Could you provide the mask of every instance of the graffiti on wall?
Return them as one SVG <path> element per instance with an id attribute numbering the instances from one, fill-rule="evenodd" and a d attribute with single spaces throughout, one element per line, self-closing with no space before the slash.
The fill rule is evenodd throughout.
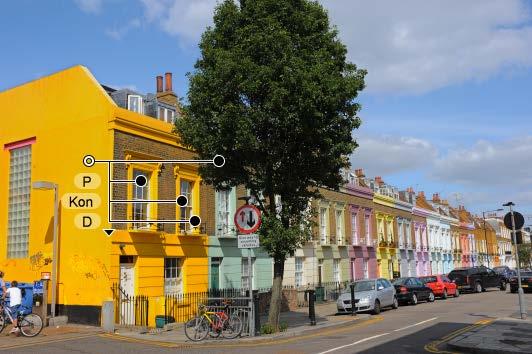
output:
<path id="1" fill-rule="evenodd" d="M 69 264 L 70 264 L 72 271 L 79 274 L 87 279 L 93 280 L 106 279 L 110 279 L 110 274 L 106 266 L 100 259 L 89 256 L 83 255 L 76 255 L 71 256 Z"/>
<path id="2" fill-rule="evenodd" d="M 51 263 L 52 263 L 52 259 L 49 254 L 46 254 L 41 251 L 39 251 L 29 257 L 30 263 L 30 270 L 35 271 L 39 270 L 43 267 Z"/>

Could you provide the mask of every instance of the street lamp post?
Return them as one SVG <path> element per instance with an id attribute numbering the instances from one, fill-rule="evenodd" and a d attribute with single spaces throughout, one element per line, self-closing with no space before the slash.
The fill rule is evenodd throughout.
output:
<path id="1" fill-rule="evenodd" d="M 46 181 L 37 181 L 33 183 L 33 189 L 42 190 L 54 190 L 54 201 L 53 234 L 52 266 L 52 282 L 51 317 L 54 318 L 56 311 L 56 302 L 57 280 L 57 276 L 58 268 L 57 264 L 58 254 L 58 214 L 59 208 L 58 189 L 58 185 L 54 183 Z M 42 305 L 47 306 L 47 303 Z"/>
<path id="2" fill-rule="evenodd" d="M 482 212 L 483 220 L 484 235 L 486 244 L 486 250 L 487 258 L 488 268 L 490 268 L 489 255 L 489 250 L 487 237 L 486 222 L 485 213 L 487 213 L 503 211 L 503 208 L 497 208 L 499 209 L 488 211 L 484 211 Z"/>
<path id="3" fill-rule="evenodd" d="M 518 290 L 518 296 L 519 304 L 521 319 L 526 319 L 527 313 L 525 304 L 524 293 L 522 286 L 521 279 L 520 264 L 517 244 L 517 240 L 515 226 L 515 222 L 514 213 L 511 207 L 515 205 L 512 201 L 507 203 L 503 204 L 503 206 L 508 206 L 510 211 L 511 217 L 512 232 L 512 236 L 514 244 L 515 252 L 515 256 L 517 268 Z"/>

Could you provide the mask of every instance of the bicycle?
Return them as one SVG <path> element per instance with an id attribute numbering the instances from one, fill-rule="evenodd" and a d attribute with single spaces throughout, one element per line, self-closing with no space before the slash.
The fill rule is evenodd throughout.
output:
<path id="1" fill-rule="evenodd" d="M 16 315 L 17 321 L 17 327 L 20 331 L 21 334 L 25 337 L 35 337 L 42 331 L 43 327 L 43 322 L 42 318 L 38 315 L 33 313 L 27 314 L 23 314 L 23 311 L 19 311 Z M 5 305 L 5 301 L 0 301 L 0 334 L 7 325 L 7 320 L 9 320 L 9 323 L 13 323 L 14 319 L 13 315 L 14 315 L 9 307 Z"/>
<path id="2" fill-rule="evenodd" d="M 235 314 L 229 316 L 228 312 L 229 304 L 225 302 L 223 311 L 207 311 L 206 305 L 200 304 L 198 307 L 199 315 L 186 322 L 184 328 L 186 337 L 192 341 L 200 341 L 204 339 L 209 335 L 214 338 L 218 338 L 221 334 L 224 338 L 233 339 L 237 337 L 241 334 L 243 328 L 241 319 Z"/>

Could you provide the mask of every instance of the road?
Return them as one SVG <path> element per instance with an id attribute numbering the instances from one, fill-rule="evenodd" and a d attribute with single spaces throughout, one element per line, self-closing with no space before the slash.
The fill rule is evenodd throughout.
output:
<path id="1" fill-rule="evenodd" d="M 211 341 L 206 346 L 198 347 L 194 345 L 176 348 L 163 343 L 150 343 L 139 341 L 121 340 L 100 335 L 93 335 L 89 337 L 49 341 L 26 345 L 20 341 L 13 347 L 3 347 L 7 353 L 104 353 L 108 354 L 129 353 L 173 353 L 177 352 L 198 353 L 272 353 L 289 354 L 308 353 L 322 354 L 333 353 L 418 353 L 436 352 L 445 345 L 435 346 L 437 340 L 477 323 L 498 317 L 507 317 L 517 311 L 517 295 L 495 290 L 480 294 L 465 294 L 457 298 L 445 300 L 437 300 L 433 303 L 421 303 L 416 306 L 405 306 L 398 309 L 385 311 L 367 321 L 338 329 L 326 329 L 318 333 L 297 337 L 286 338 L 272 343 L 232 343 L 228 341 L 220 342 Z M 526 294 L 528 310 L 532 316 L 532 294 Z M 3 338 L 0 344 L 6 344 Z"/>

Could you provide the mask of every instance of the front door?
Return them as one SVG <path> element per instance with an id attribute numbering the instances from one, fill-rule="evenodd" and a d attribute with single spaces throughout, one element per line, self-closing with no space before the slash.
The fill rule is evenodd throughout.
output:
<path id="1" fill-rule="evenodd" d="M 219 289 L 220 284 L 219 283 L 219 277 L 220 259 L 218 258 L 212 258 L 211 261 L 211 289 Z"/>
<path id="2" fill-rule="evenodd" d="M 120 323 L 127 325 L 134 325 L 135 323 L 134 297 L 135 293 L 135 276 L 134 265 L 133 261 L 128 263 L 120 263 L 120 309 Z"/>

